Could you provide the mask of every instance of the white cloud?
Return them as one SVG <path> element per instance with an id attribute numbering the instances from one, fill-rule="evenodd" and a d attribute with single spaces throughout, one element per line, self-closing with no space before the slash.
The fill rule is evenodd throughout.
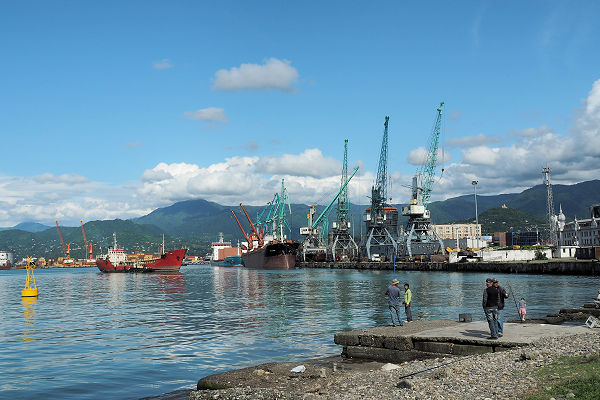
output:
<path id="1" fill-rule="evenodd" d="M 225 123 L 228 122 L 228 118 L 225 113 L 224 109 L 220 108 L 212 107 L 201 109 L 191 112 L 189 111 L 182 114 L 187 118 L 195 120 L 200 120 L 210 122 L 221 122 Z"/>
<path id="2" fill-rule="evenodd" d="M 159 61 L 153 63 L 153 68 L 159 70 L 169 69 L 175 66 L 168 60 L 170 59 L 163 59 Z"/>
<path id="3" fill-rule="evenodd" d="M 499 149 L 491 148 L 483 146 L 476 146 L 462 151 L 463 160 L 469 164 L 480 165 L 493 165 L 497 163 L 499 156 Z"/>
<path id="4" fill-rule="evenodd" d="M 517 136 L 528 137 L 533 137 L 547 134 L 553 132 L 553 130 L 547 126 L 543 125 L 538 128 L 529 128 L 519 131 L 513 133 Z"/>
<path id="5" fill-rule="evenodd" d="M 446 140 L 446 144 L 451 147 L 472 147 L 490 144 L 498 143 L 502 140 L 498 137 L 492 136 L 487 136 L 482 133 L 475 136 L 469 136 L 457 138 L 451 138 Z"/>
<path id="6" fill-rule="evenodd" d="M 330 157 L 324 158 L 320 149 L 314 149 L 308 149 L 299 155 L 285 154 L 279 157 L 265 157 L 261 159 L 261 163 L 257 166 L 257 170 L 262 173 L 297 176 L 324 177 L 341 174 L 341 163 Z"/>
<path id="7" fill-rule="evenodd" d="M 253 64 L 241 64 L 240 67 L 234 67 L 228 70 L 223 69 L 219 70 L 215 73 L 213 89 L 225 91 L 256 90 L 270 90 L 293 91 L 293 85 L 298 81 L 298 73 L 296 69 L 291 66 L 291 62 L 286 60 L 279 60 L 275 58 L 269 58 L 263 65 Z"/>
<path id="8" fill-rule="evenodd" d="M 0 226 L 11 226 L 24 221 L 36 221 L 52 225 L 55 218 L 65 225 L 77 226 L 79 220 L 126 218 L 144 215 L 158 207 L 164 207 L 181 200 L 201 198 L 227 205 L 234 205 L 241 201 L 256 205 L 264 204 L 271 199 L 284 178 L 292 202 L 309 204 L 314 202 L 327 203 L 339 189 L 340 161 L 324 156 L 320 149 L 305 149 L 297 154 L 284 154 L 278 157 L 232 157 L 207 166 L 185 163 L 160 163 L 142 173 L 139 181 L 116 186 L 101 182 L 96 182 L 77 174 L 43 174 L 33 177 L 0 176 Z M 462 158 L 446 166 L 444 174 L 437 178 L 432 196 L 435 200 L 473 193 L 471 180 L 479 180 L 478 194 L 514 193 L 542 183 L 541 167 L 548 165 L 552 168 L 552 179 L 555 184 L 569 184 L 598 178 L 600 174 L 600 79 L 594 83 L 582 106 L 575 114 L 574 122 L 568 133 L 558 133 L 544 127 L 536 128 L 537 134 L 514 136 L 515 142 L 495 147 L 484 144 L 462 149 Z M 349 185 L 351 201 L 365 204 L 375 177 L 372 170 L 362 167 Z M 411 177 L 389 168 L 390 186 L 388 193 L 395 203 L 406 202 L 410 196 L 404 185 L 410 185 Z M 413 163 L 423 162 L 426 149 L 414 149 L 409 157 Z"/>
<path id="9" fill-rule="evenodd" d="M 421 146 L 417 148 L 410 151 L 407 157 L 407 162 L 412 165 L 418 166 L 422 166 L 427 161 L 427 157 L 429 153 L 428 150 Z M 437 164 L 440 165 L 444 164 L 450 161 L 451 157 L 450 153 L 438 148 L 437 155 Z"/>

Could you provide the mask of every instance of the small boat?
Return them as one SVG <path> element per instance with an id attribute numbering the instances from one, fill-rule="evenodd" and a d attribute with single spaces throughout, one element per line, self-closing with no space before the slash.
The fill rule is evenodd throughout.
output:
<path id="1" fill-rule="evenodd" d="M 162 272 L 178 272 L 184 260 L 188 249 L 183 249 L 175 250 L 164 253 L 158 258 L 143 260 L 128 260 L 125 251 L 117 248 L 116 234 L 113 234 L 114 242 L 113 248 L 108 250 L 108 254 L 104 257 L 98 257 L 96 260 L 96 265 L 101 272 Z"/>

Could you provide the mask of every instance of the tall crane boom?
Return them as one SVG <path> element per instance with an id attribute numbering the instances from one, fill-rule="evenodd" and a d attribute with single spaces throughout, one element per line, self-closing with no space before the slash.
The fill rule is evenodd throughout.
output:
<path id="1" fill-rule="evenodd" d="M 59 225 L 57 220 L 55 220 L 57 230 L 60 240 L 63 252 L 66 258 L 69 258 L 68 250 L 63 238 L 62 234 L 60 230 Z"/>
<path id="2" fill-rule="evenodd" d="M 264 243 L 262 235 L 260 235 L 252 221 L 249 216 L 242 203 L 240 203 L 240 207 L 241 207 L 250 225 L 251 229 L 253 233 L 256 237 L 258 241 L 258 247 L 262 247 Z"/>
<path id="3" fill-rule="evenodd" d="M 248 249 L 252 249 L 253 245 L 252 241 L 251 240 L 246 233 L 241 224 L 234 210 L 230 210 L 238 225 L 245 239 L 248 244 Z"/>
<path id="4" fill-rule="evenodd" d="M 387 177 L 388 154 L 388 128 L 389 116 L 385 116 L 384 131 L 380 153 L 378 169 L 376 182 L 375 187 L 377 194 L 377 201 L 382 205 L 386 202 L 387 198 L 387 183 L 388 175 Z M 375 195 L 375 191 L 373 194 Z"/>
<path id="5" fill-rule="evenodd" d="M 80 220 L 81 228 L 83 236 L 85 247 L 86 255 L 87 259 L 89 259 L 93 258 L 90 244 L 88 242 L 84 227 L 83 222 L 84 221 Z"/>
<path id="6" fill-rule="evenodd" d="M 337 221 L 339 225 L 347 221 L 347 218 L 349 210 L 349 200 L 348 191 L 347 187 L 345 183 L 348 179 L 348 162 L 347 158 L 348 146 L 348 139 L 345 139 L 344 152 L 341 180 L 341 192 L 338 198 L 337 217 Z"/>
<path id="7" fill-rule="evenodd" d="M 423 166 L 422 172 L 424 176 L 423 189 L 423 205 L 427 207 L 433 187 L 435 174 L 435 170 L 437 165 L 438 150 L 442 116 L 444 102 L 442 101 L 437 109 L 438 113 L 435 121 L 434 126 L 430 140 L 429 150 L 427 156 L 426 162 Z"/>
<path id="8" fill-rule="evenodd" d="M 312 228 L 316 228 L 323 218 L 329 211 L 334 203 L 346 188 L 348 184 L 353 177 L 356 173 L 358 171 L 359 167 L 357 166 L 354 170 L 350 177 L 346 179 L 341 188 L 327 206 L 319 216 L 318 218 L 313 221 Z"/>

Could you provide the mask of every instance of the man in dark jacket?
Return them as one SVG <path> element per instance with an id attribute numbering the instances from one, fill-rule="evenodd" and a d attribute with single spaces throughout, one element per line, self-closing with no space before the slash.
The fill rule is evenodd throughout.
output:
<path id="1" fill-rule="evenodd" d="M 504 304 L 505 299 L 509 297 L 509 295 L 503 287 L 499 285 L 498 279 L 493 279 L 493 286 L 498 289 L 499 293 L 498 318 L 498 336 L 501 337 L 503 336 L 504 318 L 504 314 L 503 309 L 504 311 L 505 302 Z"/>
<path id="2" fill-rule="evenodd" d="M 483 293 L 483 297 L 482 306 L 487 319 L 491 335 L 488 339 L 498 339 L 498 308 L 500 297 L 499 290 L 493 286 L 493 278 L 486 278 L 486 288 Z"/>

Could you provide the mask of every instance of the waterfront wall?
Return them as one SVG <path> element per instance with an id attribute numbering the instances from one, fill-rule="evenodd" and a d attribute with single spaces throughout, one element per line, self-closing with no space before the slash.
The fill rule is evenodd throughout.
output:
<path id="1" fill-rule="evenodd" d="M 395 269 L 399 271 L 430 271 L 453 272 L 484 272 L 507 273 L 545 274 L 568 275 L 600 275 L 600 262 L 595 260 L 591 261 L 585 260 L 577 260 L 573 261 L 542 261 L 520 262 L 467 262 L 463 263 L 429 262 L 418 263 L 412 262 L 396 262 Z M 388 262 L 297 262 L 296 267 L 301 268 L 349 269 L 368 270 L 394 270 L 394 263 Z"/>

